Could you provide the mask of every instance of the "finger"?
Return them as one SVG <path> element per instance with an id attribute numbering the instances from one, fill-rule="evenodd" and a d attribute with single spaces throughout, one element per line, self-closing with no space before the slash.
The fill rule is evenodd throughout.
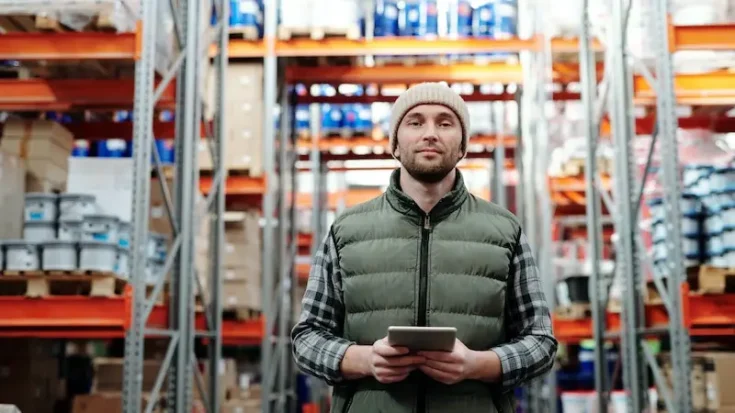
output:
<path id="1" fill-rule="evenodd" d="M 452 352 L 430 351 L 423 351 L 418 353 L 418 355 L 425 357 L 429 360 L 433 360 L 447 362 L 453 362 L 457 361 L 457 355 Z"/>
<path id="2" fill-rule="evenodd" d="M 390 357 L 395 356 L 404 355 L 408 353 L 408 349 L 404 347 L 393 347 L 387 344 L 387 342 L 381 340 L 376 342 L 374 346 L 374 351 L 378 354 L 385 357 Z"/>
<path id="3" fill-rule="evenodd" d="M 399 356 L 397 357 L 391 357 L 383 359 L 387 362 L 387 366 L 406 366 L 420 364 L 424 363 L 427 359 L 425 357 L 417 356 Z"/>
<path id="4" fill-rule="evenodd" d="M 455 374 L 461 372 L 461 366 L 457 364 L 453 363 L 449 363 L 428 359 L 422 364 L 432 368 L 436 370 L 451 374 Z"/>
<path id="5" fill-rule="evenodd" d="M 427 365 L 423 365 L 419 367 L 420 370 L 432 378 L 438 381 L 446 384 L 450 384 L 455 381 L 454 376 L 450 374 L 436 369 Z"/>
<path id="6" fill-rule="evenodd" d="M 376 369 L 376 373 L 383 376 L 395 376 L 406 375 L 417 368 L 414 366 L 406 366 L 404 367 L 384 367 Z"/>
<path id="7" fill-rule="evenodd" d="M 378 381 L 385 384 L 399 382 L 404 380 L 408 377 L 408 373 L 406 374 L 400 375 L 396 375 L 382 376 L 378 378 Z"/>

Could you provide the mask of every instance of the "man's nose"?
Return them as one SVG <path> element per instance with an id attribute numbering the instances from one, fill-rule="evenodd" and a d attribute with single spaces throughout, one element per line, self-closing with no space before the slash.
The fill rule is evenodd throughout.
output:
<path id="1" fill-rule="evenodd" d="M 430 123 L 427 123 L 426 127 L 422 136 L 423 139 L 432 140 L 437 140 L 438 138 L 436 125 L 432 124 L 434 123 L 428 122 Z"/>

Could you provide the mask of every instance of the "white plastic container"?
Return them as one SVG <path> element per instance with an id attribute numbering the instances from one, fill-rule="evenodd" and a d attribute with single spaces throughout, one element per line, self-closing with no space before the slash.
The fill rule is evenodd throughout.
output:
<path id="1" fill-rule="evenodd" d="M 57 207 L 58 195 L 51 193 L 29 193 L 25 195 L 25 222 L 44 221 L 50 221 L 52 222 L 56 220 L 58 208 Z"/>
<path id="2" fill-rule="evenodd" d="M 117 258 L 115 272 L 120 278 L 128 280 L 129 276 L 129 263 L 130 253 L 129 249 L 119 246 L 118 245 L 117 252 Z"/>
<path id="3" fill-rule="evenodd" d="M 119 220 L 116 216 L 104 215 L 88 215 L 84 217 L 82 228 L 82 241 L 98 241 L 117 244 L 118 242 Z"/>
<path id="4" fill-rule="evenodd" d="M 87 215 L 92 215 L 96 213 L 96 198 L 94 195 L 69 193 L 59 195 L 59 220 L 67 220 L 80 221 Z"/>
<path id="5" fill-rule="evenodd" d="M 30 221 L 24 223 L 23 233 L 23 237 L 26 241 L 35 242 L 42 242 L 54 240 L 56 239 L 56 225 L 54 221 Z"/>
<path id="6" fill-rule="evenodd" d="M 57 239 L 65 241 L 81 241 L 82 237 L 82 227 L 83 221 L 79 220 L 63 220 L 59 221 L 57 235 Z"/>
<path id="7" fill-rule="evenodd" d="M 79 264 L 79 269 L 86 271 L 115 272 L 117 261 L 117 251 L 118 247 L 116 243 L 100 241 L 80 241 Z"/>
<path id="8" fill-rule="evenodd" d="M 148 259 L 164 261 L 166 259 L 167 249 L 167 237 L 161 234 L 151 232 L 149 233 L 148 246 Z"/>
<path id="9" fill-rule="evenodd" d="M 132 231 L 132 225 L 128 222 L 120 221 L 118 229 L 118 245 L 123 248 L 127 249 L 130 248 L 130 243 Z"/>
<path id="10" fill-rule="evenodd" d="M 74 241 L 53 240 L 53 241 L 44 242 L 40 247 L 42 252 L 42 266 L 44 270 L 72 271 L 78 269 L 78 244 Z"/>
<path id="11" fill-rule="evenodd" d="M 146 264 L 145 277 L 145 281 L 147 285 L 155 285 L 158 279 L 164 276 L 162 273 L 164 262 L 160 260 L 153 259 L 149 259 Z"/>
<path id="12" fill-rule="evenodd" d="M 38 244 L 24 240 L 9 240 L 3 242 L 5 253 L 5 271 L 32 271 L 40 269 L 40 260 Z"/>

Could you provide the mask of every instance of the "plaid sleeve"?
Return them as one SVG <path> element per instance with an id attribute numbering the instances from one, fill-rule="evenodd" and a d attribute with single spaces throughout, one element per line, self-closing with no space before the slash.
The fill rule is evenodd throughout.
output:
<path id="1" fill-rule="evenodd" d="M 296 363 L 303 372 L 319 378 L 332 385 L 342 380 L 340 365 L 347 348 L 353 343 L 341 337 L 344 317 L 344 305 L 342 300 L 341 273 L 339 266 L 336 247 L 330 231 L 313 260 L 302 304 L 302 311 L 298 322 L 291 331 L 293 355 Z"/>
<path id="2" fill-rule="evenodd" d="M 506 308 L 506 330 L 510 341 L 493 349 L 500 358 L 502 369 L 502 385 L 506 390 L 510 390 L 549 371 L 553 365 L 558 343 L 553 335 L 550 311 L 544 295 L 537 266 L 533 257 L 533 253 L 525 235 L 521 233 L 518 242 L 510 276 Z"/>

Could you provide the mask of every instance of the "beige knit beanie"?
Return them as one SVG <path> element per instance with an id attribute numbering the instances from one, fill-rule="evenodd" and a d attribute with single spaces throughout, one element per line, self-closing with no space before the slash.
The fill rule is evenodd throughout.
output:
<path id="1" fill-rule="evenodd" d="M 410 88 L 401 94 L 393 105 L 390 120 L 390 129 L 389 142 L 391 150 L 391 154 L 395 153 L 397 143 L 396 136 L 398 128 L 403 118 L 410 110 L 419 105 L 424 104 L 437 104 L 445 106 L 452 110 L 458 117 L 462 127 L 462 151 L 466 151 L 469 135 L 469 115 L 468 108 L 466 104 L 459 94 L 443 83 L 421 83 Z"/>

